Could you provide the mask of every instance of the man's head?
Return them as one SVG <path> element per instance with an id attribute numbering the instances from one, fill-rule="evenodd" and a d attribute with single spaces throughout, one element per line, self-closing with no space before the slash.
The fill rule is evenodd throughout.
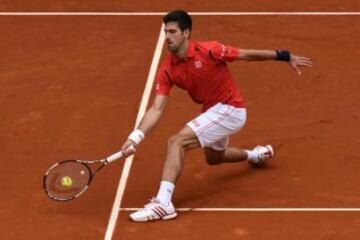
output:
<path id="1" fill-rule="evenodd" d="M 163 21 L 165 25 L 166 41 L 167 39 L 168 48 L 170 51 L 176 53 L 183 46 L 184 42 L 188 40 L 190 38 L 192 26 L 192 20 L 188 13 L 182 10 L 177 10 L 175 11 L 169 12 L 168 14 L 164 16 Z"/>

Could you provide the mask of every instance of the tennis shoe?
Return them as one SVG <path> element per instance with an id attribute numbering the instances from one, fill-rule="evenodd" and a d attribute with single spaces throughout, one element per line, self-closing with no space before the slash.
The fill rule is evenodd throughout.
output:
<path id="1" fill-rule="evenodd" d="M 272 146 L 271 145 L 268 145 L 264 146 L 258 146 L 253 149 L 253 151 L 257 153 L 258 158 L 254 160 L 256 161 L 251 161 L 250 163 L 255 165 L 257 166 L 261 166 L 265 161 L 266 160 L 274 157 L 274 153 L 275 154 Z"/>
<path id="2" fill-rule="evenodd" d="M 148 204 L 147 204 L 141 209 L 131 214 L 130 215 L 130 219 L 135 222 L 144 222 L 162 220 L 167 220 L 175 218 L 177 215 L 176 211 L 172 203 L 170 202 L 167 206 L 161 203 L 154 197 L 153 197 Z"/>

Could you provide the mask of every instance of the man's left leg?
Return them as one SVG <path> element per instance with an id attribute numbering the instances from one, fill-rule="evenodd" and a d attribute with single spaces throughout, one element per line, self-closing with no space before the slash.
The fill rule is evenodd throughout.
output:
<path id="1" fill-rule="evenodd" d="M 232 163 L 239 162 L 247 160 L 248 155 L 247 155 L 246 151 L 240 149 L 234 148 L 227 148 L 224 150 L 216 150 L 210 147 L 205 147 L 204 150 L 206 161 L 209 165 L 218 165 L 224 163 Z"/>
<path id="2" fill-rule="evenodd" d="M 252 150 L 248 150 L 231 147 L 227 147 L 223 150 L 219 150 L 209 147 L 204 148 L 204 151 L 207 163 L 210 165 L 218 165 L 224 163 L 234 163 L 238 162 L 247 161 L 251 164 L 255 164 L 255 165 L 259 166 L 264 163 L 266 159 L 274 157 L 274 151 L 271 145 L 267 145 L 265 146 L 258 146 Z"/>

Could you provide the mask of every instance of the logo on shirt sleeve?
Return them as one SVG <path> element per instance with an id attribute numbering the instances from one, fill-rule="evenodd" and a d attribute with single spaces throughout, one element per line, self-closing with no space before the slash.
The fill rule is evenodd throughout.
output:
<path id="1" fill-rule="evenodd" d="M 199 69 L 200 68 L 202 67 L 202 64 L 200 60 L 198 60 L 194 62 L 195 68 Z"/>

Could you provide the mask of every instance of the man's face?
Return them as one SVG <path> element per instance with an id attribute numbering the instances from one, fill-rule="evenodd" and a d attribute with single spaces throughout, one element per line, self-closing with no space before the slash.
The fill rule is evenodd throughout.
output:
<path id="1" fill-rule="evenodd" d="M 189 38 L 190 34 L 190 30 L 186 29 L 182 32 L 180 28 L 179 27 L 177 22 L 169 22 L 165 24 L 165 29 L 166 39 L 168 46 L 169 51 L 176 53 L 180 48 L 183 44 L 185 40 Z"/>

